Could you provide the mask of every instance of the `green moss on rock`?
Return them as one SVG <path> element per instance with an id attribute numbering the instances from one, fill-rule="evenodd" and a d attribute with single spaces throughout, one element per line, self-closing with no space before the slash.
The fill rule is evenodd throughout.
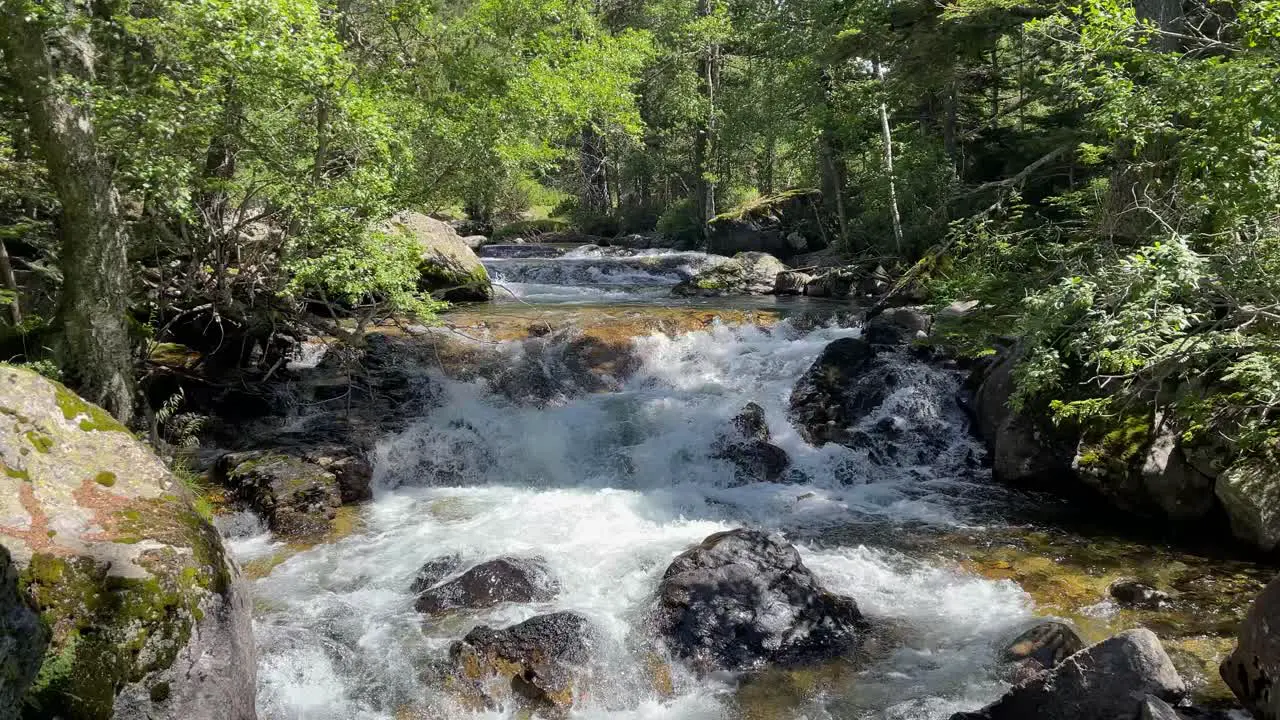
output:
<path id="1" fill-rule="evenodd" d="M 25 436 L 29 443 L 39 452 L 46 454 L 50 452 L 53 446 L 53 439 L 49 436 L 43 433 L 33 430 L 25 432 Z"/>
<path id="2" fill-rule="evenodd" d="M 110 431 L 129 432 L 126 428 L 102 408 L 87 402 L 59 383 L 51 382 L 55 390 L 57 403 L 62 412 L 65 419 L 73 420 L 80 416 L 79 428 L 87 432 L 94 431 Z"/>
<path id="3" fill-rule="evenodd" d="M 115 485 L 117 478 L 114 472 L 107 471 L 103 471 L 94 476 L 94 481 L 98 484 L 105 487 L 111 487 Z"/>

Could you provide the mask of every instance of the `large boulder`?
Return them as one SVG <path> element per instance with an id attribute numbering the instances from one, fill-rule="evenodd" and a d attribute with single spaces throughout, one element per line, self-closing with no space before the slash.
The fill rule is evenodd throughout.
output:
<path id="1" fill-rule="evenodd" d="M 1014 410 L 1009 403 L 1014 390 L 1013 371 L 1017 361 L 1016 353 L 1008 353 L 998 358 L 989 366 L 977 391 L 974 411 L 977 426 L 991 452 L 992 473 L 996 480 L 1021 485 L 1053 486 L 1058 479 L 1071 477 L 1075 445 L 1074 439 L 1064 438 L 1044 419 L 1027 412 Z"/>
<path id="2" fill-rule="evenodd" d="M 342 488 L 336 475 L 318 464 L 284 452 L 262 451 L 227 453 L 217 463 L 217 476 L 231 492 L 233 499 L 249 506 L 265 520 L 273 532 L 284 538 L 302 541 L 319 540 L 329 533 L 338 508 L 342 503 Z"/>
<path id="3" fill-rule="evenodd" d="M 1178 521 L 1193 521 L 1204 517 L 1215 507 L 1214 478 L 1203 473 L 1190 462 L 1182 445 L 1181 434 L 1169 423 L 1157 420 L 1154 437 L 1145 451 L 1139 471 L 1145 491 L 1156 506 L 1169 518 Z"/>
<path id="4" fill-rule="evenodd" d="M 415 602 L 415 609 L 423 614 L 436 615 L 460 609 L 473 610 L 487 608 L 503 603 L 521 603 L 544 602 L 553 598 L 559 589 L 559 583 L 549 572 L 541 558 L 503 557 L 476 565 L 457 577 L 422 590 Z"/>
<path id="5" fill-rule="evenodd" d="M 768 254 L 756 252 L 743 252 L 728 260 L 698 273 L 693 277 L 678 284 L 672 291 L 673 295 L 691 297 L 711 297 L 731 295 L 764 295 L 774 292 L 777 275 L 787 270 L 786 266 L 776 258 Z"/>
<path id="6" fill-rule="evenodd" d="M 1280 546 L 1280 469 L 1274 464 L 1257 457 L 1245 457 L 1236 462 L 1217 478 L 1214 491 L 1230 522 L 1232 533 L 1241 540 L 1269 552 Z"/>
<path id="7" fill-rule="evenodd" d="M 797 271 L 784 271 L 777 274 L 775 278 L 773 293 L 776 295 L 799 295 L 804 294 L 806 286 L 812 280 L 812 276 L 806 273 Z"/>
<path id="8" fill-rule="evenodd" d="M 572 707 L 577 691 L 578 672 L 590 659 L 590 625 L 584 616 L 573 612 L 559 612 L 536 616 L 514 626 L 496 630 L 487 626 L 478 626 L 450 648 L 451 675 L 456 682 L 449 683 L 474 705 L 483 708 L 494 708 L 511 703 L 541 716 L 564 717 Z"/>
<path id="9" fill-rule="evenodd" d="M 385 223 L 384 229 L 389 232 L 406 233 L 418 241 L 422 248 L 421 288 L 449 301 L 490 300 L 493 292 L 487 271 L 473 250 L 451 225 L 422 214 L 405 210 L 393 216 Z"/>
<path id="10" fill-rule="evenodd" d="M 932 326 L 932 317 L 924 309 L 912 307 L 887 308 L 868 320 L 863 336 L 874 345 L 899 346 L 926 338 Z"/>
<path id="11" fill-rule="evenodd" d="M 848 428 L 865 413 L 865 409 L 850 407 L 849 393 L 854 384 L 869 368 L 875 356 L 875 350 L 870 344 L 860 338 L 841 338 L 828 344 L 817 359 L 796 384 L 790 397 L 789 417 L 805 441 L 818 446 L 831 442 L 844 443 L 848 441 Z"/>
<path id="12" fill-rule="evenodd" d="M 7 419 L 0 430 L 0 540 L 14 564 L 3 573 L 8 579 L 16 568 L 18 593 L 39 615 L 48 639 L 41 668 L 25 696 L 27 715 L 40 717 L 149 719 L 202 718 L 244 720 L 255 718 L 255 660 L 247 595 L 214 527 L 195 510 L 186 489 L 154 454 L 100 408 L 87 403 L 63 387 L 27 370 L 0 366 L 0 411 Z M 5 676 L 0 697 L 11 703 L 27 670 L 22 658 L 37 638 L 10 634 L 30 622 L 0 597 L 5 616 L 0 627 L 0 648 L 18 648 L 17 660 L 11 668 L 8 655 L 0 666 L 19 681 L 14 687 Z M 1 717 L 15 717 L 17 709 L 0 706 Z"/>
<path id="13" fill-rule="evenodd" d="M 1134 629 L 1119 634 L 1071 655 L 1053 669 L 1017 685 L 995 702 L 977 713 L 958 713 L 951 720 L 1081 720 L 1085 718 L 1104 720 L 1138 720 L 1147 695 L 1171 702 L 1180 699 L 1188 690 L 1155 634 L 1146 629 Z"/>
<path id="14" fill-rule="evenodd" d="M 762 407 L 753 402 L 744 407 L 730 422 L 726 431 L 719 436 L 713 446 L 713 457 L 726 460 L 735 465 L 735 478 L 738 483 L 761 482 L 777 482 L 790 464 L 790 459 L 785 450 L 771 443 L 771 436 Z"/>
<path id="15" fill-rule="evenodd" d="M 868 627 L 854 600 L 825 590 L 805 566 L 795 548 L 776 535 L 756 530 L 742 529 L 714 534 L 676 558 L 665 572 L 659 588 L 654 624 L 674 656 L 690 661 L 699 672 L 748 670 L 766 665 L 797 665 L 845 656 L 858 648 Z"/>
<path id="16" fill-rule="evenodd" d="M 785 257 L 818 249 L 823 245 L 817 205 L 821 203 L 821 194 L 815 190 L 791 190 L 772 196 L 757 199 L 712 219 L 708 227 L 707 247 L 711 252 L 728 255 L 743 252 L 765 252 Z"/>
<path id="17" fill-rule="evenodd" d="M 1239 627 L 1237 648 L 1221 663 L 1220 672 L 1223 679 L 1243 704 L 1257 720 L 1280 720 L 1280 687 L 1275 686 L 1280 678 L 1280 578 L 1271 581 L 1250 607 L 1246 617 Z"/>
<path id="18" fill-rule="evenodd" d="M 1000 654 L 1001 661 L 1010 667 L 1010 675 L 1019 683 L 1059 666 L 1066 658 L 1085 648 L 1085 644 L 1071 625 L 1057 621 L 1042 621 L 1020 633 L 1004 646 Z"/>
<path id="19" fill-rule="evenodd" d="M 0 717 L 15 717 L 21 709 L 25 693 L 41 667 L 49 640 L 49 629 L 43 624 L 29 600 L 19 588 L 19 573 L 4 545 L 0 545 Z"/>

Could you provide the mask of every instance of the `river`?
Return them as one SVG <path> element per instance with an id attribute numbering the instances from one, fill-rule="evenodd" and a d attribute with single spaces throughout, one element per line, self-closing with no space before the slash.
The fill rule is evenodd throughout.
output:
<path id="1" fill-rule="evenodd" d="M 699 253 L 532 247 L 490 250 L 485 263 L 504 296 L 491 305 L 445 317 L 489 330 L 487 342 L 513 366 L 530 366 L 556 389 L 530 400 L 485 378 L 437 374 L 438 407 L 378 444 L 375 500 L 360 509 L 350 535 L 289 554 L 264 534 L 239 537 L 230 544 L 242 563 L 277 556 L 254 582 L 261 716 L 268 719 L 517 718 L 514 707 L 476 713 L 456 705 L 428 671 L 472 625 L 505 626 L 548 611 L 577 610 L 598 628 L 598 644 L 570 716 L 578 720 L 823 719 L 939 720 L 986 704 L 1006 689 L 995 661 L 1000 644 L 1044 615 L 1072 618 L 1090 641 L 1136 622 L 1154 626 L 1205 699 L 1223 695 L 1210 670 L 1227 645 L 1225 628 L 1262 581 L 1256 567 L 1128 538 L 1091 534 L 1043 522 L 1068 507 L 1061 501 L 1018 493 L 993 484 L 961 402 L 963 373 L 900 353 L 897 386 L 862 425 L 871 441 L 864 450 L 806 445 L 785 417 L 791 387 L 829 341 L 861 333 L 833 304 L 765 299 L 671 301 L 670 286 L 721 259 Z M 747 526 L 783 532 L 826 587 L 854 598 L 879 630 L 876 650 L 858 663 L 837 663 L 803 672 L 771 672 L 745 682 L 729 677 L 696 678 L 643 642 L 644 620 L 658 582 L 670 559 L 713 532 Z M 546 603 L 515 604 L 428 621 L 414 611 L 409 585 L 425 561 L 453 554 L 477 562 L 503 555 L 543 557 L 562 590 Z M 560 338 L 502 339 L 491 332 L 504 317 L 547 318 L 590 325 L 663 313 L 698 317 L 691 327 L 675 322 L 627 338 L 629 370 L 589 388 L 566 381 L 546 350 Z M 711 457 L 716 436 L 748 401 L 762 405 L 774 440 L 793 460 L 784 483 L 735 484 L 733 465 Z M 1135 615 L 1106 599 L 1106 584 L 1122 573 L 1152 578 L 1179 592 L 1175 611 Z"/>

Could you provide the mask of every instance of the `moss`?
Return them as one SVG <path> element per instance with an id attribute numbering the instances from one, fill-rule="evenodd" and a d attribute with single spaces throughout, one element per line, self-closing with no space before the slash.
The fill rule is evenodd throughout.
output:
<path id="1" fill-rule="evenodd" d="M 129 432 L 126 428 L 102 408 L 87 402 L 61 384 L 52 383 L 55 390 L 56 401 L 66 420 L 73 420 L 80 416 L 79 428 L 84 431 L 110 431 Z"/>
<path id="2" fill-rule="evenodd" d="M 27 482 L 32 482 L 28 471 L 12 467 L 0 459 L 0 468 L 6 476 L 12 478 Z"/>
<path id="3" fill-rule="evenodd" d="M 108 471 L 101 471 L 93 478 L 96 483 L 105 487 L 111 487 L 115 485 L 118 477 L 112 472 Z"/>
<path id="4" fill-rule="evenodd" d="M 33 430 L 25 432 L 25 436 L 29 443 L 39 452 L 43 454 L 47 454 L 52 450 L 54 443 L 53 438 L 46 434 Z"/>
<path id="5" fill-rule="evenodd" d="M 149 696 L 152 702 L 160 703 L 168 700 L 171 695 L 171 688 L 169 682 L 160 682 L 150 688 L 149 692 Z"/>

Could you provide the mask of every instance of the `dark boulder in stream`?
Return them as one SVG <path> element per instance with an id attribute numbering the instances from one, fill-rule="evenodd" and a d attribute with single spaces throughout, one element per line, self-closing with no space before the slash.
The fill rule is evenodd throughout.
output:
<path id="1" fill-rule="evenodd" d="M 718 438 L 713 447 L 713 457 L 729 461 L 736 467 L 735 478 L 738 483 L 759 482 L 777 482 L 790 464 L 790 459 L 785 450 L 771 443 L 771 435 L 766 422 L 763 407 L 753 402 L 747 405 L 730 422 L 730 428 Z"/>
<path id="2" fill-rule="evenodd" d="M 1237 648 L 1221 663 L 1220 670 L 1222 678 L 1249 711 L 1259 720 L 1280 720 L 1280 688 L 1275 687 L 1280 674 L 1280 582 L 1278 578 L 1271 581 L 1254 602 L 1239 629 Z"/>
<path id="3" fill-rule="evenodd" d="M 456 683 L 466 699 L 481 707 L 494 708 L 507 699 L 541 716 L 560 717 L 567 715 L 575 696 L 575 669 L 586 664 L 590 657 L 590 625 L 586 618 L 573 611 L 536 616 L 514 626 L 496 630 L 487 626 L 478 626 L 450 647 L 450 662 Z"/>
<path id="4" fill-rule="evenodd" d="M 657 631 L 675 656 L 689 661 L 699 672 L 748 670 L 768 665 L 797 665 L 842 657 L 858 649 L 869 627 L 852 598 L 834 594 L 823 588 L 802 561 L 796 549 L 776 535 L 757 530 L 741 529 L 713 534 L 697 546 L 678 556 L 668 567 L 660 584 L 654 622 Z"/>
<path id="5" fill-rule="evenodd" d="M 675 286 L 672 291 L 673 296 L 698 297 L 715 297 L 733 295 L 764 295 L 774 292 L 777 275 L 788 270 L 787 266 L 770 254 L 758 252 L 740 252 L 731 259 L 699 273 L 693 277 Z"/>
<path id="6" fill-rule="evenodd" d="M 951 720 L 1139 720 L 1148 695 L 1167 701 L 1178 701 L 1188 690 L 1155 634 L 1146 629 L 1134 629 L 1119 634 L 1073 654 L 1052 670 L 1015 686 L 997 701 L 980 711 L 953 715 Z"/>
<path id="7" fill-rule="evenodd" d="M 246 504 L 265 519 L 272 531 L 283 537 L 296 540 L 315 540 L 327 534 L 336 515 L 336 508 L 341 505 L 343 493 L 336 474 L 316 464 L 283 452 L 250 451 L 224 455 L 217 463 L 217 476 L 232 493 L 235 499 Z"/>
<path id="8" fill-rule="evenodd" d="M 1017 682 L 1024 681 L 1058 666 L 1067 658 L 1083 649 L 1085 645 L 1073 627 L 1063 622 L 1048 620 L 1039 623 L 1019 634 L 1003 648 L 1000 659 L 1011 666 L 1010 676 Z"/>
<path id="9" fill-rule="evenodd" d="M 860 338 L 842 338 L 828 344 L 817 359 L 796 384 L 790 397 L 789 417 L 803 438 L 811 444 L 819 446 L 832 442 L 846 441 L 847 429 L 860 417 L 857 409 L 850 406 L 849 392 L 855 381 L 864 374 L 875 356 L 875 351 L 870 344 Z"/>
<path id="10" fill-rule="evenodd" d="M 553 598 L 559 589 L 559 583 L 549 572 L 542 558 L 525 558 L 503 557 L 476 565 L 457 577 L 427 588 L 417 597 L 414 607 L 419 612 L 430 615 L 440 614 L 459 609 L 481 609 L 504 603 L 544 602 Z"/>

